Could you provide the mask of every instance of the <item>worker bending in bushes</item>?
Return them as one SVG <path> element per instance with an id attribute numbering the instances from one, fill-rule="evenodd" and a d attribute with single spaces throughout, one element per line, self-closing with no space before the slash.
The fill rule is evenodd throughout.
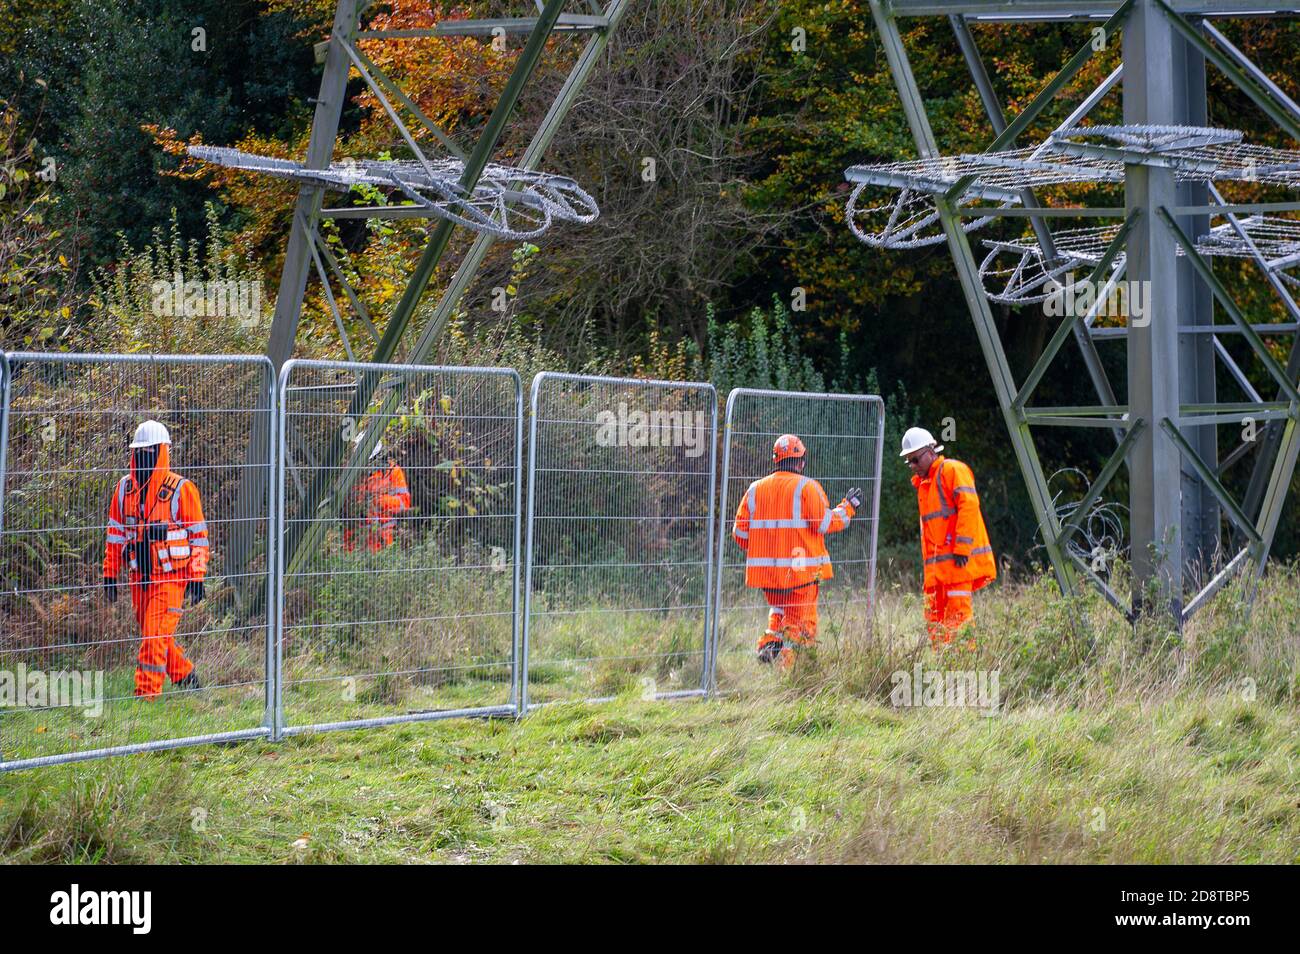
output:
<path id="1" fill-rule="evenodd" d="M 193 664 L 173 637 L 183 612 L 182 603 L 187 595 L 192 605 L 202 600 L 210 547 L 199 491 L 192 482 L 169 469 L 170 434 L 162 422 L 147 420 L 138 427 L 131 443 L 129 472 L 119 480 L 109 505 L 102 577 L 107 601 L 116 602 L 124 554 L 126 558 L 131 599 L 141 636 L 135 679 L 135 696 L 155 699 L 162 693 L 165 675 L 182 690 L 201 689 Z"/>
<path id="2" fill-rule="evenodd" d="M 389 457 L 386 466 L 378 467 L 353 489 L 353 501 L 356 508 L 363 516 L 366 528 L 366 545 L 371 552 L 380 552 L 394 543 L 398 515 L 411 508 L 412 502 L 405 474 L 394 458 Z M 355 533 L 349 526 L 344 532 L 344 548 L 351 552 L 355 547 Z M 385 449 L 382 441 L 377 441 L 368 459 L 374 463 Z M 365 438 L 363 432 L 353 442 L 359 445 Z"/>
<path id="3" fill-rule="evenodd" d="M 796 652 L 814 645 L 817 634 L 817 605 L 820 583 L 833 577 L 832 565 L 825 544 L 825 535 L 846 529 L 862 501 L 862 490 L 853 487 L 836 507 L 831 507 L 826 493 L 815 479 L 803 475 L 807 462 L 806 448 L 798 436 L 787 434 L 776 439 L 772 454 L 774 472 L 750 484 L 738 507 L 733 532 L 734 539 L 746 553 L 746 586 L 761 589 L 771 609 L 766 630 L 758 641 L 757 658 L 764 663 L 779 661 L 783 669 L 792 665 Z"/>

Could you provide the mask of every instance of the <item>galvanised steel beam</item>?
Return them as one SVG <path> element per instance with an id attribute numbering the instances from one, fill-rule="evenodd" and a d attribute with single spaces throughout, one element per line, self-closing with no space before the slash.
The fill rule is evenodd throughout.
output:
<path id="1" fill-rule="evenodd" d="M 611 0 L 603 14 L 609 22 L 608 28 L 592 36 L 575 63 L 562 87 L 518 163 L 523 170 L 532 170 L 536 168 L 567 116 L 578 95 L 634 0 Z M 477 236 L 407 357 L 410 362 L 419 363 L 428 357 L 494 241 L 494 236 L 483 233 Z"/>
<path id="2" fill-rule="evenodd" d="M 1200 27 L 1236 71 L 1227 75 L 1258 104 L 1260 95 L 1268 97 L 1276 109 L 1291 120 L 1292 127 L 1300 124 L 1300 106 L 1283 91 L 1254 63 L 1209 22 L 1201 22 Z M 1268 483 L 1270 467 L 1280 446 L 1282 426 L 1270 422 L 1259 440 L 1259 450 L 1244 500 L 1246 512 L 1254 512 L 1262 503 Z M 1235 217 L 1236 208 L 1229 206 L 1211 183 L 1210 193 L 1235 230 L 1251 250 L 1265 277 L 1294 319 L 1300 322 L 1300 310 L 1289 290 L 1280 280 L 1273 269 L 1269 268 Z M 1300 335 L 1293 342 L 1287 364 L 1287 375 L 1294 382 L 1300 374 Z M 1225 60 L 1216 60 L 1216 65 L 1223 69 Z M 1292 207 L 1300 207 L 1299 203 L 1284 203 Z"/>
<path id="3" fill-rule="evenodd" d="M 1011 407 L 1016 388 L 979 275 L 978 264 L 953 209 L 953 203 L 937 196 L 936 205 L 956 266 L 963 293 L 966 298 L 1016 457 L 1030 494 L 1046 549 L 1059 585 L 1064 593 L 1073 593 L 1075 588 L 1074 570 L 1057 541 L 1061 533 L 1053 501 L 1026 422 Z M 884 0 L 870 0 L 870 6 L 902 105 L 921 158 L 936 158 L 939 152 L 901 36 Z"/>
<path id="4" fill-rule="evenodd" d="M 327 467 L 319 471 L 308 493 L 308 507 L 318 517 L 309 525 L 296 524 L 286 529 L 283 545 L 287 572 L 294 572 L 307 548 L 318 544 L 340 501 L 345 497 L 380 437 L 381 427 L 369 427 L 350 451 L 340 429 L 323 455 Z M 525 86 L 539 62 L 548 37 L 567 0 L 548 0 L 462 172 L 459 187 L 466 192 L 471 192 L 495 150 Z M 429 282 L 449 244 L 455 225 L 444 218 L 433 227 L 424 249 L 383 332 L 370 363 L 383 364 L 392 362 L 398 345 Z M 381 374 L 362 371 L 345 417 L 358 421 L 364 418 L 380 385 Z M 395 406 L 401 395 L 393 394 L 389 398 Z M 337 463 L 347 460 L 342 470 L 335 472 Z"/>
<path id="5" fill-rule="evenodd" d="M 1185 622 L 1228 582 L 1247 562 L 1251 553 L 1251 548 L 1247 546 L 1239 550 L 1229 562 L 1186 605 L 1183 618 Z"/>
<path id="6" fill-rule="evenodd" d="M 1166 418 L 1161 421 L 1161 427 L 1169 436 L 1172 442 L 1217 496 L 1230 520 L 1257 546 L 1263 542 L 1259 532 L 1219 480 L 1213 468 L 1201 458 L 1194 448 L 1171 419 Z"/>
<path id="7" fill-rule="evenodd" d="M 1226 470 L 1223 466 L 1255 448 L 1259 451 L 1242 504 L 1246 513 L 1257 513 L 1269 482 L 1269 468 L 1282 440 L 1282 425 L 1270 421 L 1253 442 L 1242 442 L 1219 467 L 1219 474 Z M 1251 325 L 1257 334 L 1295 333 L 1300 327 L 1300 308 L 1290 290 L 1269 266 L 1235 213 L 1223 208 L 1223 216 L 1248 249 L 1269 284 L 1291 316 L 1293 321 L 1283 325 Z M 1287 358 L 1287 377 L 1294 381 L 1300 374 L 1300 335 L 1296 335 L 1291 344 L 1291 354 Z M 1228 207 L 1213 181 L 1209 186 L 1209 195 L 1219 207 Z M 1216 334 L 1216 347 L 1223 348 Z M 1240 381 L 1244 390 L 1250 382 Z M 1253 400 L 1259 396 L 1249 389 Z"/>
<path id="8" fill-rule="evenodd" d="M 1122 207 L 1090 207 L 1080 206 L 1042 207 L 1035 209 L 993 207 L 987 206 L 962 206 L 957 209 L 957 215 L 961 218 L 983 218 L 987 217 L 1032 218 L 1123 218 L 1128 211 Z"/>
<path id="9" fill-rule="evenodd" d="M 612 0 L 603 13 L 608 27 L 592 34 L 526 149 L 519 163 L 521 169 L 532 170 L 537 167 L 633 0 Z M 495 239 L 487 233 L 480 233 L 465 256 L 431 316 L 404 358 L 407 363 L 423 363 L 432 351 Z M 285 542 L 289 572 L 296 568 L 305 550 L 320 540 L 338 502 L 345 497 L 368 457 L 369 451 L 379 436 L 377 427 L 374 434 L 367 433 L 361 445 L 353 450 L 346 466 L 331 487 L 320 486 L 312 489 L 313 498 L 326 504 L 318 513 L 318 518 L 303 531 L 300 538 Z M 384 395 L 376 413 L 381 418 L 394 412 L 401 396 L 394 391 Z M 360 387 L 352 405 L 365 409 L 375 392 L 365 395 Z M 332 460 L 341 460 L 350 453 L 341 443 L 331 451 Z M 382 340 L 375 358 L 387 345 Z"/>
<path id="10" fill-rule="evenodd" d="M 1288 404 L 1288 412 L 1277 454 L 1254 528 L 1256 533 L 1245 533 L 1256 545 L 1252 556 L 1255 568 L 1246 600 L 1252 600 L 1259 579 L 1263 574 L 1281 512 L 1294 472 L 1300 449 L 1300 393 L 1286 368 L 1282 367 L 1244 317 L 1222 284 L 1186 234 L 1182 233 L 1174 216 L 1166 209 L 1161 209 L 1160 214 L 1183 249 L 1186 256 L 1204 279 L 1223 309 L 1239 328 L 1255 353 L 1279 385 Z"/>
<path id="11" fill-rule="evenodd" d="M 1155 212 L 1167 227 L 1172 240 L 1182 247 L 1184 255 L 1205 281 L 1227 315 L 1238 328 L 1269 373 L 1280 386 L 1287 400 L 1300 405 L 1300 392 L 1286 370 L 1277 360 L 1240 310 L 1222 282 L 1215 276 L 1209 263 L 1196 248 L 1194 243 L 1182 228 L 1167 207 L 1159 207 Z"/>
<path id="12" fill-rule="evenodd" d="M 1081 46 L 1051 80 L 1037 93 L 1035 97 L 994 139 L 984 151 L 990 153 L 997 152 L 1013 142 L 1054 99 L 1097 51 L 1090 40 Z M 1107 39 L 1118 31 L 1128 16 L 1135 0 L 1125 0 L 1101 28 Z M 955 202 L 975 179 L 974 174 L 961 177 L 948 191 L 945 197 Z"/>
<path id="13" fill-rule="evenodd" d="M 1139 419 L 1133 421 L 1121 441 L 1112 453 L 1095 479 L 1077 505 L 1073 513 L 1064 521 L 1058 545 L 1065 547 L 1070 536 L 1079 530 L 1088 513 L 1102 492 L 1125 462 L 1129 449 L 1146 426 L 1146 422 Z"/>
<path id="14" fill-rule="evenodd" d="M 1203 33 L 1248 77 L 1255 83 L 1292 117 L 1300 120 L 1300 105 L 1293 100 L 1261 69 L 1240 50 L 1234 45 L 1208 20 L 1202 20 L 1199 25 Z"/>
<path id="15" fill-rule="evenodd" d="M 539 18 L 497 18 L 474 20 L 450 20 L 439 23 L 433 29 L 433 35 L 441 37 L 472 36 L 485 37 L 530 34 L 536 27 Z M 605 16 L 577 14 L 563 14 L 555 25 L 555 32 L 575 32 L 603 30 L 608 28 L 609 22 Z"/>
<path id="16" fill-rule="evenodd" d="M 1127 339 L 1128 401 L 1131 415 L 1154 423 L 1180 417 L 1179 320 L 1180 311 L 1177 245 L 1158 212 L 1177 203 L 1177 189 L 1173 169 L 1132 163 L 1126 167 L 1125 186 L 1126 207 L 1140 213 L 1129 236 L 1126 260 L 1127 281 L 1143 283 L 1149 311 L 1141 325 L 1130 320 Z M 1129 455 L 1130 554 L 1133 572 L 1132 606 L 1136 615 L 1146 612 L 1149 595 L 1167 606 L 1177 623 L 1182 620 L 1182 562 L 1181 461 L 1178 447 L 1163 430 L 1152 427 L 1140 434 Z M 1123 118 L 1125 124 L 1178 125 L 1179 117 L 1174 89 L 1175 38 L 1170 22 L 1154 0 L 1135 0 L 1123 33 L 1122 52 L 1126 68 L 1123 80 Z"/>
<path id="17" fill-rule="evenodd" d="M 1300 125 L 1289 111 L 1277 102 L 1266 89 L 1260 86 L 1225 53 L 1214 46 L 1196 28 L 1180 15 L 1183 11 L 1177 10 L 1165 0 L 1154 0 L 1166 16 L 1173 29 L 1230 79 L 1275 123 L 1295 139 L 1300 140 Z"/>
<path id="18" fill-rule="evenodd" d="M 309 272 L 312 266 L 311 231 L 315 226 L 325 189 L 317 185 L 305 184 L 300 187 L 291 219 L 291 228 L 281 272 L 266 353 L 272 362 L 277 377 L 280 368 L 292 355 Z M 305 168 L 324 169 L 331 163 L 344 103 L 349 69 L 348 57 L 338 42 L 329 42 L 304 163 Z M 260 404 L 254 417 L 238 499 L 242 501 L 259 500 L 265 497 L 268 476 L 258 464 L 259 449 L 268 446 L 274 415 L 272 407 Z M 229 551 L 233 556 L 232 570 L 237 576 L 243 569 L 242 561 L 253 551 L 252 542 L 257 529 L 254 521 L 239 521 L 232 527 Z M 338 0 L 330 36 L 347 35 L 356 30 L 358 0 Z"/>
<path id="19" fill-rule="evenodd" d="M 964 15 L 976 19 L 1014 20 L 1021 21 L 1104 18 L 1112 15 L 1122 5 L 1118 0 L 888 0 L 888 10 L 895 17 Z M 1294 9 L 1285 3 L 1254 0 L 1170 0 L 1170 6 L 1179 13 L 1193 16 L 1260 17 L 1295 13 Z"/>
<path id="20" fill-rule="evenodd" d="M 292 356 L 311 261 L 308 249 L 310 241 L 309 229 L 314 226 L 324 191 L 321 185 L 304 184 L 300 188 L 278 289 L 267 352 L 278 375 L 280 367 Z M 330 41 L 328 46 L 304 167 L 310 169 L 326 169 L 332 160 L 345 98 L 350 61 L 341 43 Z M 356 31 L 357 0 L 338 0 L 330 36 L 349 36 Z"/>
<path id="21" fill-rule="evenodd" d="M 956 15 L 948 17 L 995 134 L 1000 135 L 1006 131 L 1006 117 L 965 17 Z M 1086 326 L 1070 321 L 1070 329 L 1100 402 L 1104 404 L 1114 404 L 1116 399 L 1099 354 Z M 1031 216 L 1031 224 L 1039 245 L 1048 261 L 1057 259 L 1057 252 L 1050 228 L 1043 216 Z M 1031 188 L 1024 188 L 1019 195 L 1022 207 L 1032 210 L 1040 209 L 1040 205 Z M 1117 442 L 1122 441 L 1125 434 L 1117 429 L 1114 433 Z M 1017 407 L 1022 407 L 1024 402 L 1018 397 Z"/>
<path id="22" fill-rule="evenodd" d="M 1069 335 L 1081 333 L 1092 344 L 1087 328 L 1082 326 L 1089 314 L 1077 313 L 1065 316 L 1012 401 L 1012 407 L 1017 411 L 1022 410 Z M 1108 245 L 1086 280 L 1093 288 L 1103 288 L 1096 296 L 1091 311 L 1095 312 L 1103 306 L 1109 292 L 1105 285 L 1107 275 L 1113 262 L 1123 250 L 1129 234 L 1139 213 L 1135 210 L 1129 214 L 1124 223 Z M 1104 405 L 1113 405 L 1117 403 L 1107 381 L 1104 394 L 1098 395 Z M 1123 440 L 1123 434 L 1117 434 L 1118 439 Z"/>
<path id="23" fill-rule="evenodd" d="M 1182 561 L 1185 578 L 1198 588 L 1210 574 L 1220 555 L 1221 518 L 1216 498 L 1193 469 L 1182 469 Z M 1173 43 L 1174 114 L 1180 125 L 1206 128 L 1209 124 L 1205 58 L 1184 38 L 1175 36 Z M 1213 404 L 1217 398 L 1216 337 L 1182 333 L 1178 340 L 1180 400 L 1185 403 Z M 1187 261 L 1180 259 L 1177 264 L 1180 327 L 1212 327 L 1214 323 L 1214 300 L 1211 292 Z M 1199 428 L 1186 435 L 1202 459 L 1218 469 L 1218 431 L 1213 428 Z M 1207 204 L 1209 199 L 1206 180 L 1189 180 L 1175 184 L 1180 205 Z M 1207 214 L 1192 214 L 1181 217 L 1187 233 L 1198 236 L 1208 233 L 1211 221 Z"/>

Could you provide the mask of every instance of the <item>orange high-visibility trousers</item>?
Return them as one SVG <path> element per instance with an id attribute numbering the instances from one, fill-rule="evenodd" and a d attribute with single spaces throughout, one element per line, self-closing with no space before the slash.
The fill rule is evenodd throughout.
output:
<path id="1" fill-rule="evenodd" d="M 972 592 L 970 583 L 959 583 L 949 584 L 941 583 L 936 587 L 926 588 L 924 592 L 927 627 L 932 647 L 937 648 L 951 643 L 958 634 L 973 621 Z M 967 632 L 959 634 L 968 640 L 966 648 L 974 649 L 974 641 Z"/>
<path id="2" fill-rule="evenodd" d="M 173 637 L 180 620 L 186 583 L 177 581 L 149 584 L 134 584 L 130 586 L 133 606 L 142 637 L 135 676 L 135 696 L 156 697 L 162 693 L 165 675 L 175 684 L 191 673 L 194 667 Z"/>
<path id="3" fill-rule="evenodd" d="M 818 623 L 817 603 L 819 594 L 819 584 L 814 583 L 793 589 L 764 589 L 763 593 L 770 607 L 767 631 L 759 638 L 758 645 L 760 651 L 766 644 L 779 640 L 784 644 L 779 660 L 783 666 L 791 666 L 795 653 L 800 649 L 815 645 Z"/>

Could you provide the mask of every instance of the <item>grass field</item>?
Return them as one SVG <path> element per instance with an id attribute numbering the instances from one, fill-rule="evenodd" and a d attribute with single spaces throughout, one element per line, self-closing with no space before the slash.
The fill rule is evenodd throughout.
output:
<path id="1" fill-rule="evenodd" d="M 1242 623 L 1230 591 L 1177 639 L 1153 625 L 1134 632 L 1096 600 L 1062 601 L 1045 581 L 978 595 L 982 647 L 977 655 L 938 659 L 922 644 L 918 596 L 898 590 L 883 592 L 874 640 L 834 633 L 820 652 L 789 675 L 742 668 L 738 655 L 730 663 L 729 694 L 708 702 L 645 703 L 633 692 L 607 705 L 562 704 L 539 710 L 523 721 L 449 721 L 185 750 L 0 775 L 0 857 L 7 861 L 150 862 L 938 861 L 1151 862 L 1300 862 L 1300 719 L 1296 676 L 1300 651 L 1300 588 L 1295 571 L 1271 572 L 1249 623 Z M 996 716 L 958 708 L 894 708 L 889 701 L 892 675 L 917 664 L 999 672 L 1002 705 Z"/>

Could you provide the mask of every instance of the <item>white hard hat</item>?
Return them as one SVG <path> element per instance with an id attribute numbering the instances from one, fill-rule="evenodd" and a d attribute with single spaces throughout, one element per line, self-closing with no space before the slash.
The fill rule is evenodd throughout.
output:
<path id="1" fill-rule="evenodd" d="M 139 425 L 129 446 L 133 448 L 148 447 L 160 444 L 172 444 L 168 430 L 162 423 L 154 420 L 147 420 Z"/>
<path id="2" fill-rule="evenodd" d="M 382 440 L 377 440 L 375 445 L 367 459 L 372 460 L 382 452 L 383 448 Z M 367 437 L 364 431 L 357 434 L 354 438 L 354 445 L 359 447 Z"/>
<path id="3" fill-rule="evenodd" d="M 911 427 L 905 433 L 902 440 L 902 448 L 899 456 L 906 458 L 911 454 L 928 446 L 933 445 L 936 452 L 943 451 L 943 446 L 937 444 L 933 436 L 928 430 L 918 427 Z"/>

